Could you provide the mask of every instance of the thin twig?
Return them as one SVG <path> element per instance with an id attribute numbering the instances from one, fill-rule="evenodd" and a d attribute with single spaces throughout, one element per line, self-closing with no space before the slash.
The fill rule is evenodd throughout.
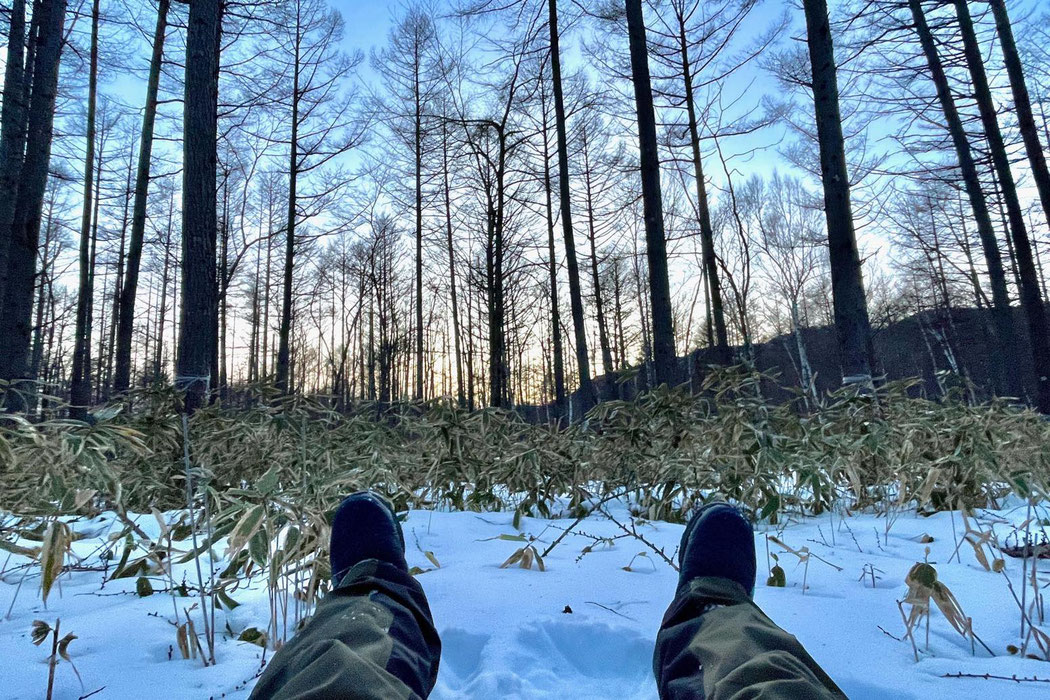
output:
<path id="1" fill-rule="evenodd" d="M 968 679 L 1001 680 L 1012 681 L 1018 683 L 1028 682 L 1031 683 L 1050 683 L 1050 678 L 1041 678 L 1036 676 L 1028 677 L 1018 677 L 1016 674 L 1011 676 L 1006 676 L 990 674 L 978 674 L 972 673 L 958 672 L 956 673 L 948 673 L 942 674 L 941 678 L 964 678 Z"/>
<path id="2" fill-rule="evenodd" d="M 591 604 L 606 610 L 612 613 L 632 621 L 636 621 L 635 619 L 605 605 L 592 601 L 585 601 L 586 604 Z"/>
<path id="3" fill-rule="evenodd" d="M 889 632 L 884 628 L 880 625 L 877 625 L 877 628 L 881 631 L 887 636 L 896 641 L 901 642 L 905 641 L 905 639 L 896 636 Z"/>
<path id="4" fill-rule="evenodd" d="M 627 534 L 639 540 L 654 552 L 676 571 L 679 571 L 679 567 L 668 557 L 662 549 L 657 547 L 642 535 L 638 533 L 632 520 L 632 528 L 628 528 L 605 510 L 605 509 L 599 506 L 598 510 Z"/>
<path id="5" fill-rule="evenodd" d="M 546 557 L 574 528 L 591 514 L 595 510 L 600 510 L 602 505 L 621 496 L 626 492 L 626 488 L 618 492 L 615 492 L 606 496 L 597 503 L 592 510 L 578 517 L 569 527 L 564 529 L 560 535 L 545 549 L 541 556 Z"/>

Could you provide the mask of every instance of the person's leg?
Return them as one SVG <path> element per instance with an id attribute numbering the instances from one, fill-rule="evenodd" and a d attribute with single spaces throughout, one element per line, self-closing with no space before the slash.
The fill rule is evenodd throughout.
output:
<path id="1" fill-rule="evenodd" d="M 303 699 L 308 698 L 360 698 L 377 699 L 426 698 L 436 682 L 440 652 L 440 643 L 422 587 L 407 571 L 401 529 L 389 506 L 374 495 L 362 492 L 349 497 L 341 506 L 333 523 L 331 559 L 334 579 L 339 585 L 320 602 L 313 617 L 295 637 L 275 654 L 254 689 L 251 698 Z"/>
<path id="2" fill-rule="evenodd" d="M 680 579 L 677 595 L 665 614 L 655 647 L 654 668 L 661 700 L 825 699 L 846 697 L 795 638 L 774 624 L 751 600 L 756 574 L 754 543 L 751 526 L 739 512 L 726 504 L 712 504 L 695 513 L 687 528 L 679 551 Z"/>

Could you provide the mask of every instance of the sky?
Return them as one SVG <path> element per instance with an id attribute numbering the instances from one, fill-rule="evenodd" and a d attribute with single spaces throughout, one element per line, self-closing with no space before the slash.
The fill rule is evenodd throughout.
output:
<path id="1" fill-rule="evenodd" d="M 331 0 L 331 5 L 341 12 L 345 21 L 345 30 L 344 44 L 347 49 L 361 49 L 367 54 L 371 48 L 381 46 L 386 40 L 391 23 L 391 16 L 401 4 L 387 0 Z"/>

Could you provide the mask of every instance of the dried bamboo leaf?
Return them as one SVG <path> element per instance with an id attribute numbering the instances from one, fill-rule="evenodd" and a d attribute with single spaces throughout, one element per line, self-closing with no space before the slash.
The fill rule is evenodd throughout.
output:
<path id="1" fill-rule="evenodd" d="M 505 568 L 509 567 L 513 565 L 521 560 L 524 554 L 524 548 L 519 548 L 506 560 L 501 564 L 499 568 Z"/>
<path id="2" fill-rule="evenodd" d="M 49 624 L 41 620 L 35 620 L 32 622 L 31 635 L 32 644 L 39 646 L 47 637 L 51 632 L 51 628 Z"/>
<path id="3" fill-rule="evenodd" d="M 71 662 L 71 660 L 68 651 L 69 644 L 74 640 L 78 638 L 75 634 L 69 633 L 58 642 L 58 652 L 61 657 L 67 661 Z"/>
<path id="4" fill-rule="evenodd" d="M 64 565 L 65 555 L 69 550 L 72 537 L 70 529 L 65 523 L 55 520 L 50 525 L 44 536 L 39 558 L 41 566 L 41 583 L 42 599 L 45 604 L 52 587 L 62 571 Z"/>

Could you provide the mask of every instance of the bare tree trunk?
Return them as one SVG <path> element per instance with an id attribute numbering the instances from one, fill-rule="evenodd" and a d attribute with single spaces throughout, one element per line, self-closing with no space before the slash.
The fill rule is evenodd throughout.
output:
<path id="1" fill-rule="evenodd" d="M 267 237 L 265 281 L 263 285 L 263 306 L 261 356 L 262 375 L 268 380 L 272 375 L 270 360 L 270 339 L 269 335 L 270 323 L 271 281 L 273 266 L 273 197 L 272 182 L 267 182 Z"/>
<path id="2" fill-rule="evenodd" d="M 587 145 L 585 142 L 584 149 L 584 174 L 586 197 L 586 208 L 588 223 L 587 235 L 590 246 L 590 258 L 592 279 L 595 299 L 595 309 L 602 363 L 603 374 L 607 376 L 604 384 L 606 398 L 611 397 L 612 379 L 609 375 L 613 372 L 613 367 L 611 347 L 606 319 L 598 266 L 598 257 L 596 241 L 597 236 L 594 218 L 594 207 L 592 187 L 592 176 Z M 584 140 L 588 135 L 584 130 Z"/>
<path id="3" fill-rule="evenodd" d="M 125 392 L 130 387 L 131 353 L 135 306 L 145 227 L 153 139 L 158 100 L 159 84 L 170 0 L 160 0 L 158 10 L 142 126 L 136 177 L 130 241 L 128 247 L 127 265 L 123 287 L 120 292 L 119 319 L 117 329 L 116 352 L 113 388 L 116 393 Z"/>
<path id="4" fill-rule="evenodd" d="M 466 354 L 467 374 L 467 405 L 469 410 L 474 410 L 476 404 L 475 395 L 475 383 L 474 360 L 475 348 L 473 318 L 474 296 L 471 292 L 469 280 L 470 278 L 468 267 L 468 281 L 466 297 L 467 305 L 467 350 Z"/>
<path id="5" fill-rule="evenodd" d="M 99 1 L 94 0 L 92 7 L 92 21 L 86 130 L 86 151 L 84 171 L 84 190 L 80 231 L 79 284 L 70 394 L 70 416 L 79 420 L 85 419 L 91 399 L 91 312 L 93 289 L 92 220 L 93 210 L 93 182 L 95 167 L 95 126 L 97 83 Z"/>
<path id="6" fill-rule="evenodd" d="M 412 42 L 415 52 L 413 65 L 414 133 L 415 203 L 416 213 L 415 250 L 416 254 L 415 267 L 415 319 L 416 323 L 415 346 L 416 357 L 414 398 L 421 401 L 424 397 L 424 336 L 423 313 L 423 230 L 422 163 L 422 106 L 420 88 L 420 67 L 419 42 Z"/>
<path id="7" fill-rule="evenodd" d="M 187 53 L 185 69 L 183 196 L 181 298 L 176 376 L 176 386 L 185 391 L 186 410 L 190 413 L 205 404 L 210 386 L 211 370 L 216 349 L 214 336 L 217 312 L 216 257 L 216 185 L 217 97 L 221 27 L 221 0 L 196 0 L 190 5 L 186 39 Z"/>
<path id="8" fill-rule="evenodd" d="M 698 123 L 696 114 L 692 72 L 688 51 L 689 41 L 686 35 L 686 17 L 679 14 L 678 19 L 685 97 L 697 195 L 697 211 L 699 220 L 703 269 L 706 284 L 705 291 L 709 298 L 708 311 L 713 322 L 716 353 L 719 363 L 728 364 L 731 360 L 731 352 L 729 346 L 718 272 L 718 266 L 714 249 L 713 234 L 701 155 Z"/>
<path id="9" fill-rule="evenodd" d="M 1010 225 L 1004 202 L 1004 197 L 1000 186 L 999 177 L 993 165 L 991 171 L 993 201 L 996 207 L 1002 232 L 1002 240 L 1006 242 L 1007 254 L 1006 259 L 1008 263 L 1014 286 L 1020 291 L 1021 285 L 1021 278 L 1016 254 L 1014 248 L 1013 238 L 1010 232 Z"/>
<path id="10" fill-rule="evenodd" d="M 162 375 L 164 344 L 164 330 L 167 308 L 169 277 L 171 263 L 172 231 L 173 224 L 174 204 L 173 199 L 169 204 L 168 218 L 164 241 L 161 292 L 161 299 L 158 312 L 157 337 L 153 367 L 153 381 L 159 381 Z"/>
<path id="11" fill-rule="evenodd" d="M 966 0 L 954 0 L 968 65 L 985 133 L 990 145 L 992 158 L 1007 210 L 1010 236 L 1013 240 L 1020 281 L 1020 295 L 1028 324 L 1029 336 L 1037 384 L 1037 407 L 1041 413 L 1050 413 L 1050 338 L 1031 247 L 1014 179 L 1010 167 L 1009 158 L 997 119 L 996 111 Z M 1038 137 L 1033 145 L 1039 150 Z M 1044 159 L 1042 164 L 1046 175 Z"/>
<path id="12" fill-rule="evenodd" d="M 656 383 L 674 386 L 677 382 L 677 368 L 664 227 L 655 116 L 647 52 L 646 33 L 640 0 L 626 0 L 626 10 L 629 38 L 631 63 L 638 120 L 643 206 L 644 211 L 653 333 L 653 357 Z"/>
<path id="13" fill-rule="evenodd" d="M 448 150 L 448 144 L 447 121 L 443 121 L 442 159 L 443 165 L 445 217 L 446 221 L 446 239 L 449 263 L 450 285 L 450 299 L 453 327 L 457 397 L 458 404 L 461 408 L 465 406 L 465 402 L 459 307 L 457 293 L 455 253 L 453 237 Z"/>
<path id="14" fill-rule="evenodd" d="M 649 319 L 649 305 L 646 301 L 641 267 L 639 263 L 640 257 L 637 248 L 637 241 L 635 241 L 635 247 L 633 259 L 637 304 L 638 304 L 641 330 L 642 354 L 642 362 L 645 370 L 644 374 L 647 388 L 652 388 L 654 384 L 653 359 L 651 340 L 652 336 Z"/>
<path id="15" fill-rule="evenodd" d="M 622 299 L 622 292 L 621 269 L 617 258 L 613 272 L 613 290 L 614 318 L 616 335 L 617 359 L 617 365 L 616 369 L 620 369 L 626 366 L 628 362 L 626 350 L 626 346 L 624 326 L 624 315 Z"/>
<path id="16" fill-rule="evenodd" d="M 124 269 L 127 246 L 127 235 L 131 208 L 133 159 L 129 156 L 124 194 L 123 209 L 121 221 L 120 240 L 116 266 L 116 279 L 114 287 L 106 363 L 106 373 L 104 382 L 105 390 L 104 397 L 107 401 L 112 393 L 115 370 L 115 361 L 117 337 L 117 332 L 119 324 L 121 298 L 124 285 Z"/>
<path id="17" fill-rule="evenodd" d="M 89 340 L 93 334 L 95 320 L 94 309 L 94 301 L 95 279 L 97 275 L 97 257 L 99 217 L 101 194 L 102 163 L 105 157 L 104 152 L 104 144 L 107 136 L 104 131 L 99 137 L 99 141 L 96 159 L 96 169 L 94 179 L 94 190 L 91 232 L 91 245 L 89 270 L 90 274 L 90 282 L 89 287 L 91 292 L 88 298 Z M 104 341 L 106 333 L 105 316 L 102 315 L 102 325 L 100 331 L 95 362 L 97 366 L 94 383 L 91 379 L 91 373 L 90 364 L 91 356 L 90 347 L 87 354 L 89 362 L 85 372 L 89 380 L 89 386 L 93 385 L 94 401 L 100 401 L 100 383 L 102 375 L 102 361 L 104 357 Z M 104 275 L 101 290 L 101 296 L 105 298 L 106 287 L 109 273 L 108 268 Z"/>
<path id="18" fill-rule="evenodd" d="M 957 237 L 967 262 L 968 278 L 974 293 L 975 305 L 979 310 L 989 305 L 985 292 L 981 286 L 972 250 L 970 238 L 967 228 L 961 192 L 958 201 L 962 235 Z"/>
<path id="19" fill-rule="evenodd" d="M 548 239 L 548 256 L 547 263 L 549 278 L 549 296 L 552 346 L 552 364 L 554 399 L 554 418 L 561 419 L 566 415 L 566 396 L 563 341 L 561 331 L 561 321 L 558 290 L 557 260 L 555 242 L 554 218 L 549 146 L 549 125 L 544 109 L 544 120 L 542 133 L 543 143 L 543 180 L 545 209 Z"/>
<path id="20" fill-rule="evenodd" d="M 20 184 L 11 230 L 4 301 L 0 306 L 4 312 L 0 317 L 0 378 L 12 382 L 6 397 L 7 410 L 20 411 L 25 409 L 25 382 L 32 382 L 29 363 L 36 266 L 44 194 L 47 182 L 51 148 L 59 63 L 61 53 L 66 5 L 66 0 L 42 0 L 37 6 L 33 24 L 37 27 L 32 84 L 27 120 L 25 157 L 19 177 Z"/>
<path id="21" fill-rule="evenodd" d="M 42 268 L 39 276 L 36 306 L 32 353 L 30 366 L 32 375 L 40 378 L 44 353 L 44 324 L 47 311 L 47 295 L 50 291 L 52 299 L 51 285 L 53 258 L 49 257 L 51 244 L 54 238 L 56 230 L 54 219 L 54 211 L 55 197 L 51 196 L 48 202 L 47 218 L 43 228 L 45 238 L 42 247 Z M 38 407 L 40 396 L 43 392 L 38 389 L 33 393 L 28 410 L 32 411 Z M 54 335 L 54 325 L 53 318 L 49 330 L 49 334 Z"/>
<path id="22" fill-rule="evenodd" d="M 994 230 L 971 150 L 932 35 L 921 6 L 921 0 L 909 0 L 909 5 L 918 35 L 926 58 L 958 160 L 965 187 L 978 229 L 992 290 L 993 312 L 998 352 L 988 353 L 998 391 L 1002 395 L 1020 397 L 1023 391 L 1016 372 L 1007 371 L 1008 366 L 1016 364 L 1016 336 L 1002 262 Z"/>
<path id="23" fill-rule="evenodd" d="M 298 140 L 299 104 L 300 34 L 297 27 L 295 35 L 293 74 L 293 89 L 291 97 L 291 131 L 289 147 L 289 184 L 282 308 L 276 378 L 276 387 L 283 394 L 289 394 L 291 387 L 289 379 L 290 369 L 290 340 L 292 320 L 294 256 L 295 252 L 295 232 L 297 212 Z"/>
<path id="24" fill-rule="evenodd" d="M 581 285 L 571 217 L 570 187 L 566 127 L 566 119 L 561 74 L 557 0 L 548 0 L 548 13 L 557 142 L 559 177 L 560 207 L 574 331 L 576 357 L 579 371 L 579 381 L 582 413 L 586 413 L 598 400 L 591 380 Z"/>
<path id="25" fill-rule="evenodd" d="M 1009 77 L 1020 131 L 1024 142 L 1032 173 L 1040 198 L 1045 217 L 1050 224 L 1050 175 L 1035 120 L 1021 62 L 1014 39 L 1010 20 L 1004 0 L 988 0 L 995 19 L 1004 61 Z"/>
<path id="26" fill-rule="evenodd" d="M 367 398 L 371 401 L 375 401 L 377 397 L 376 386 L 376 367 L 375 362 L 376 358 L 375 349 L 375 299 L 374 294 L 370 294 L 369 309 L 369 328 L 368 341 L 367 364 L 368 379 L 367 386 Z"/>
<path id="27" fill-rule="evenodd" d="M 1043 297 L 1046 298 L 1048 293 L 1044 268 L 1041 259 L 1040 249 L 1037 245 L 1037 239 L 1033 237 L 1032 242 L 1032 246 L 1040 281 Z M 1033 222 L 1031 212 L 1029 212 L 1029 224 L 1033 231 L 1037 229 L 1036 228 Z"/>
<path id="28" fill-rule="evenodd" d="M 227 347 L 228 313 L 228 290 L 230 282 L 229 247 L 229 172 L 225 171 L 223 181 L 222 213 L 219 239 L 218 300 L 219 308 L 217 318 L 217 345 L 218 351 L 216 360 L 217 370 L 218 381 L 216 387 L 221 398 L 225 399 L 227 390 Z"/>
<path id="29" fill-rule="evenodd" d="M 870 385 L 874 363 L 870 328 L 860 262 L 854 230 L 845 155 L 833 45 L 825 0 L 805 0 L 803 4 L 806 16 L 816 118 L 830 253 L 835 325 L 839 341 L 840 361 L 844 384 L 856 383 Z"/>
<path id="30" fill-rule="evenodd" d="M 498 408 L 503 406 L 503 367 L 504 357 L 503 320 L 504 309 L 499 287 L 503 272 L 500 262 L 499 249 L 502 245 L 502 240 L 497 229 L 496 214 L 491 203 L 488 208 L 487 223 L 487 239 L 486 252 L 488 337 L 489 345 L 489 405 Z"/>
<path id="31" fill-rule="evenodd" d="M 262 256 L 261 251 L 257 251 L 255 258 L 255 272 L 251 295 L 251 321 L 248 363 L 248 383 L 256 383 L 259 378 L 259 349 L 261 337 L 261 298 L 262 291 L 261 276 L 261 264 Z"/>
<path id="32" fill-rule="evenodd" d="M 7 265 L 21 173 L 24 156 L 26 116 L 25 85 L 30 76 L 25 75 L 25 0 L 13 0 L 9 28 L 2 110 L 0 114 L 0 301 L 4 300 L 7 272 Z"/>
<path id="33" fill-rule="evenodd" d="M 495 406 L 506 406 L 509 400 L 509 353 L 506 328 L 507 306 L 505 290 L 505 232 L 504 228 L 505 218 L 505 182 L 507 149 L 506 144 L 506 133 L 502 127 L 499 132 L 499 155 L 496 176 L 496 187 L 497 205 L 494 214 L 494 235 L 496 272 L 494 297 L 496 306 L 496 339 L 498 344 L 494 353 L 499 362 L 492 368 L 498 376 L 499 399 Z"/>

